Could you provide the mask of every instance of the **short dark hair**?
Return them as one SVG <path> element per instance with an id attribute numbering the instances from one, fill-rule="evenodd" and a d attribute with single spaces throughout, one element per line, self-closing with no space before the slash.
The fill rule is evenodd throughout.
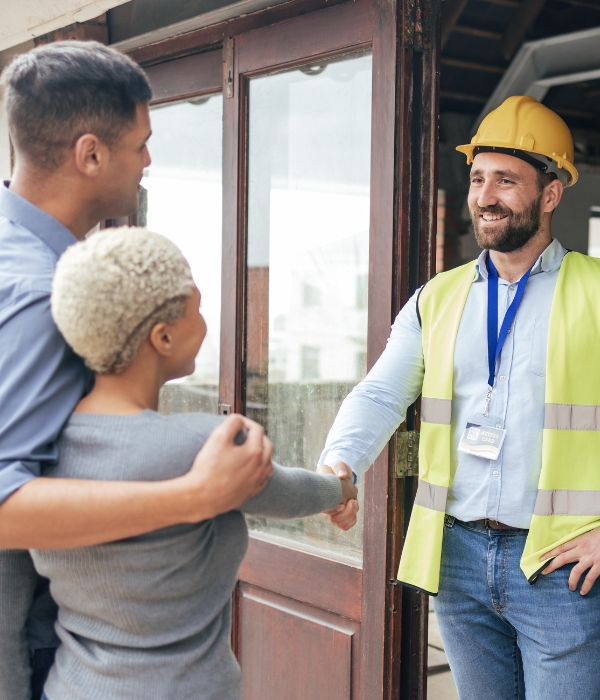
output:
<path id="1" fill-rule="evenodd" d="M 537 182 L 540 192 L 544 190 L 547 185 L 558 178 L 557 174 L 553 172 L 543 172 L 540 170 L 536 169 L 537 178 Z"/>
<path id="2" fill-rule="evenodd" d="M 61 166 L 79 138 L 86 133 L 93 133 L 111 148 L 135 121 L 137 104 L 150 102 L 152 94 L 148 79 L 141 67 L 128 57 L 97 42 L 65 41 L 36 48 L 15 58 L 5 70 L 0 81 L 4 88 L 10 135 L 16 150 L 40 168 L 51 172 Z"/>

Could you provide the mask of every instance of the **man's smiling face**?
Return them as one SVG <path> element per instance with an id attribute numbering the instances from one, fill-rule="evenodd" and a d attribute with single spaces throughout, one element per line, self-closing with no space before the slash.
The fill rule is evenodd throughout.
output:
<path id="1" fill-rule="evenodd" d="M 481 248 L 507 253 L 522 247 L 538 232 L 541 222 L 541 208 L 543 192 L 540 188 L 537 172 L 533 166 L 518 158 L 508 155 L 490 152 L 477 154 L 472 165 L 468 203 L 477 243 Z"/>

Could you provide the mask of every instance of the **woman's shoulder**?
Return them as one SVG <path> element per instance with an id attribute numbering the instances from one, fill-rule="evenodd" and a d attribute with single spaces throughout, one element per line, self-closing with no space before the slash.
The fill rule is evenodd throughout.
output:
<path id="1" fill-rule="evenodd" d="M 74 413 L 63 432 L 59 441 L 59 463 L 47 475 L 110 480 L 162 480 L 182 475 L 190 469 L 195 455 L 223 417 L 199 413 L 188 413 L 165 415 L 150 410 L 127 416 Z"/>
<path id="2" fill-rule="evenodd" d="M 153 437 L 160 440 L 164 440 L 165 434 L 173 437 L 177 435 L 187 435 L 195 444 L 199 441 L 203 443 L 222 420 L 222 416 L 200 413 L 180 413 L 165 415 L 153 410 L 145 410 L 139 413 L 128 415 L 119 415 L 97 414 L 78 412 L 73 413 L 69 419 L 61 436 L 61 442 L 77 442 L 83 438 L 90 439 L 94 436 L 104 442 L 109 435 L 112 443 L 117 435 L 127 436 L 130 440 L 138 440 L 145 434 L 151 442 Z"/>
<path id="3" fill-rule="evenodd" d="M 165 414 L 150 409 L 146 409 L 138 413 L 125 415 L 75 412 L 69 418 L 68 424 L 90 427 L 99 427 L 118 424 L 124 425 L 145 424 L 161 422 L 166 422 L 178 425 L 195 427 L 209 425 L 213 428 L 223 420 L 225 416 L 197 412 Z"/>
<path id="4" fill-rule="evenodd" d="M 206 439 L 211 432 L 224 420 L 224 416 L 196 412 L 192 413 L 180 413 L 167 415 L 157 414 L 161 420 L 165 421 L 172 425 L 187 431 L 190 431 L 199 436 Z"/>

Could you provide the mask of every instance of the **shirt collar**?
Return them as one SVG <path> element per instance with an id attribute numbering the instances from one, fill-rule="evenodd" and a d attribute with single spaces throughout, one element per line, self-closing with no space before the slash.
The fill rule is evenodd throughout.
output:
<path id="1" fill-rule="evenodd" d="M 558 240 L 553 238 L 552 241 L 539 257 L 532 268 L 531 275 L 537 274 L 541 272 L 551 272 L 560 266 L 564 257 L 568 251 L 562 246 Z M 487 261 L 488 251 L 484 249 L 476 261 L 474 282 L 480 278 L 487 280 L 488 278 Z"/>
<path id="2" fill-rule="evenodd" d="M 53 217 L 37 207 L 30 202 L 8 189 L 9 182 L 5 181 L 0 187 L 0 215 L 34 234 L 59 257 L 71 245 L 77 241 L 76 237 L 64 226 Z"/>

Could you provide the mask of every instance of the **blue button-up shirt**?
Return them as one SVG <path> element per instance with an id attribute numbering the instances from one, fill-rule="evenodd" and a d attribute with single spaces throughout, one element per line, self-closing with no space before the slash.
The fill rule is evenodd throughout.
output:
<path id="1" fill-rule="evenodd" d="M 454 376 L 452 410 L 451 486 L 449 490 L 447 512 L 463 521 L 491 518 L 515 527 L 528 528 L 532 516 L 541 467 L 545 393 L 545 368 L 550 310 L 559 270 L 566 250 L 554 239 L 534 265 L 521 302 L 496 367 L 496 379 L 487 419 L 483 415 L 489 373 L 487 347 L 487 251 L 482 252 L 476 264 L 474 278 L 460 323 L 454 353 Z M 344 401 L 328 437 L 319 464 L 330 464 L 338 459 L 347 464 L 360 476 L 368 469 L 405 416 L 407 407 L 413 403 L 421 392 L 424 370 L 421 328 L 416 314 L 416 293 L 396 317 L 386 349 L 367 376 Z M 460 438 L 468 421 L 505 428 L 506 436 L 499 459 L 494 462 L 457 451 Z M 499 327 L 516 292 L 517 284 L 499 280 Z"/>
<path id="2" fill-rule="evenodd" d="M 91 381 L 91 374 L 67 345 L 52 320 L 50 309 L 51 284 L 58 257 L 76 240 L 72 233 L 52 217 L 11 191 L 5 186 L 0 186 L 0 503 L 25 484 L 41 474 L 45 465 L 55 464 L 57 457 L 56 440 L 62 428 Z M 38 590 L 28 627 L 30 648 L 54 647 L 57 641 L 53 629 L 54 608 L 42 585 Z"/>

